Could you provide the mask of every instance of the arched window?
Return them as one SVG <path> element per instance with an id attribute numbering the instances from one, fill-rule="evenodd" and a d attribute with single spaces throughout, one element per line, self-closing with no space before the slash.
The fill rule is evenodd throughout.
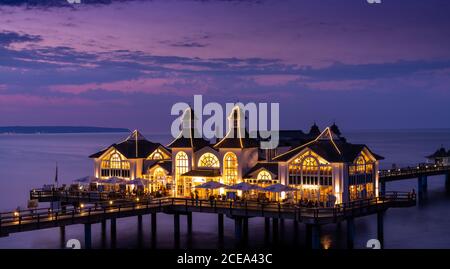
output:
<path id="1" fill-rule="evenodd" d="M 260 181 L 267 182 L 272 180 L 272 177 L 270 173 L 265 170 L 263 170 L 259 172 L 257 176 L 257 180 Z"/>
<path id="2" fill-rule="evenodd" d="M 224 171 L 224 178 L 225 184 L 230 185 L 235 184 L 238 176 L 238 163 L 237 158 L 235 154 L 231 152 L 228 152 L 224 157 L 224 165 L 223 163 Z"/>
<path id="3" fill-rule="evenodd" d="M 107 178 L 108 177 L 116 177 L 129 178 L 130 176 L 130 165 L 129 161 L 123 159 L 119 153 L 115 151 L 109 156 L 110 157 L 103 160 L 102 159 L 101 168 L 101 177 Z"/>
<path id="4" fill-rule="evenodd" d="M 198 164 L 199 167 L 210 167 L 219 168 L 220 166 L 218 158 L 213 154 L 211 153 L 204 153 L 200 158 Z"/>
<path id="5" fill-rule="evenodd" d="M 319 166 L 318 162 L 315 158 L 311 157 L 307 157 L 303 159 L 302 164 L 302 184 L 311 185 L 318 185 L 318 176 Z"/>
<path id="6" fill-rule="evenodd" d="M 167 158 L 166 154 L 161 151 L 161 149 L 157 148 L 159 149 L 157 149 L 149 155 L 147 159 L 152 160 L 160 160 L 165 159 Z"/>
<path id="7" fill-rule="evenodd" d="M 177 177 L 187 172 L 188 172 L 189 167 L 188 164 L 188 157 L 186 153 L 182 151 L 181 151 L 177 153 L 176 158 L 176 167 L 175 165 L 176 171 L 176 175 Z"/>
<path id="8" fill-rule="evenodd" d="M 153 174 L 153 179 L 160 181 L 161 180 L 165 180 L 166 178 L 166 173 L 163 168 L 157 167 L 159 168 L 156 168 Z"/>
<path id="9" fill-rule="evenodd" d="M 175 173 L 177 188 L 177 195 L 183 195 L 184 184 L 182 180 L 181 181 L 180 176 L 189 171 L 189 161 L 188 156 L 185 152 L 181 151 L 177 153 L 175 160 Z"/>
<path id="10" fill-rule="evenodd" d="M 360 156 L 356 159 L 355 164 L 356 162 L 356 172 L 359 173 L 365 173 L 365 165 L 366 163 L 363 157 L 361 156 Z"/>
<path id="11" fill-rule="evenodd" d="M 373 164 L 369 159 L 364 156 L 364 154 L 360 154 L 354 161 L 353 164 L 349 165 L 349 185 L 359 185 L 368 183 L 373 182 Z"/>
<path id="12" fill-rule="evenodd" d="M 312 153 L 307 153 L 293 160 L 289 165 L 289 184 L 296 185 L 311 185 L 332 186 L 332 170 L 331 165 L 327 164 L 321 164 L 316 157 L 311 154 Z"/>

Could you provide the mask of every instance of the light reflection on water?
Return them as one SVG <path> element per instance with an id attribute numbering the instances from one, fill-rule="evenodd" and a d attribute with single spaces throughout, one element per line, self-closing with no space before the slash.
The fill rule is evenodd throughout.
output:
<path id="1" fill-rule="evenodd" d="M 28 198 L 28 190 L 51 182 L 54 178 L 56 161 L 58 161 L 60 182 L 67 183 L 74 179 L 93 174 L 92 161 L 86 156 L 125 138 L 127 134 L 59 134 L 57 135 L 0 135 L 0 210 L 3 211 L 25 206 Z M 450 234 L 446 231 L 450 224 L 450 197 L 444 192 L 444 177 L 431 177 L 429 181 L 429 198 L 426 203 L 418 207 L 402 209 L 389 209 L 385 216 L 385 248 L 450 248 Z M 433 152 L 442 144 L 450 146 L 450 130 L 420 131 L 380 131 L 348 132 L 346 136 L 349 142 L 366 144 L 375 152 L 387 158 L 381 165 L 388 169 L 393 162 L 399 165 L 410 165 L 424 161 L 424 156 Z M 193 219 L 193 238 L 187 237 L 185 216 L 181 216 L 181 248 L 191 247 L 196 248 L 216 248 L 221 245 L 217 237 L 217 215 L 195 213 Z M 59 229 L 51 229 L 15 234 L 0 239 L 0 248 L 60 248 Z M 150 216 L 144 216 L 143 221 L 142 240 L 138 240 L 137 218 L 117 219 L 117 248 L 151 247 Z M 369 216 L 355 220 L 355 248 L 364 248 L 368 239 L 376 238 L 376 216 Z M 322 227 L 321 243 L 324 248 L 345 248 L 345 222 L 340 225 L 329 225 Z M 173 248 L 173 216 L 158 213 L 157 248 Z M 286 220 L 280 229 L 281 233 L 279 241 L 284 246 L 305 247 L 305 227 L 300 225 L 296 241 L 294 236 L 293 221 Z M 249 247 L 263 247 L 267 245 L 264 234 L 264 219 L 254 218 L 249 220 Z M 93 248 L 110 247 L 108 222 L 107 241 L 102 243 L 99 223 L 92 226 Z M 231 248 L 235 246 L 233 220 L 225 218 L 225 232 L 224 247 Z M 416 179 L 387 184 L 387 190 L 409 191 L 416 186 Z M 66 226 L 66 239 L 74 238 L 83 241 L 83 225 Z M 166 143 L 170 140 L 168 136 L 159 136 L 145 135 L 151 140 Z"/>

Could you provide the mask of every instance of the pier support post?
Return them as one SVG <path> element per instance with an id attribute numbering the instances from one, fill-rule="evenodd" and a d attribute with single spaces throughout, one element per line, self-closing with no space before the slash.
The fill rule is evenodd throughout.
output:
<path id="1" fill-rule="evenodd" d="M 280 228 L 279 226 L 281 240 L 283 240 L 284 236 L 285 228 L 284 221 L 285 220 L 281 218 L 280 217 L 279 224 Z"/>
<path id="2" fill-rule="evenodd" d="M 151 242 L 152 248 L 155 248 L 156 246 L 156 239 L 157 233 L 156 235 L 157 227 L 157 214 L 158 213 L 155 212 L 151 213 Z"/>
<path id="3" fill-rule="evenodd" d="M 355 227 L 354 220 L 353 218 L 349 218 L 346 220 L 347 232 L 347 248 L 349 249 L 353 249 L 354 247 L 354 243 Z"/>
<path id="4" fill-rule="evenodd" d="M 269 217 L 265 217 L 264 220 L 265 224 L 264 225 L 265 233 L 264 231 L 264 236 L 265 244 L 268 245 L 269 245 L 270 241 L 270 219 Z"/>
<path id="5" fill-rule="evenodd" d="M 223 240 L 224 234 L 224 215 L 222 214 L 218 214 L 218 235 L 220 240 Z"/>
<path id="6" fill-rule="evenodd" d="M 115 248 L 116 246 L 116 218 L 111 218 L 110 223 L 111 242 L 111 248 Z"/>
<path id="7" fill-rule="evenodd" d="M 298 230 L 299 226 L 298 228 L 299 224 L 299 221 L 298 220 L 294 220 L 293 223 L 294 233 L 294 237 L 293 239 L 294 245 L 298 245 L 299 229 Z"/>
<path id="8" fill-rule="evenodd" d="M 102 248 L 106 248 L 106 221 L 104 218 L 101 222 L 101 234 Z"/>
<path id="9" fill-rule="evenodd" d="M 142 215 L 138 215 L 137 217 L 138 233 L 138 247 L 141 248 L 143 244 L 143 219 Z"/>
<path id="10" fill-rule="evenodd" d="M 386 182 L 385 182 L 381 180 L 379 181 L 380 185 L 380 188 L 379 193 L 380 191 L 380 195 L 385 195 L 386 191 Z"/>
<path id="11" fill-rule="evenodd" d="M 248 239 L 248 223 L 249 219 L 248 217 L 244 217 L 243 220 L 243 238 L 245 243 L 247 243 Z"/>
<path id="12" fill-rule="evenodd" d="M 62 249 L 66 248 L 66 243 L 65 230 L 65 226 L 60 226 L 60 248 Z"/>
<path id="13" fill-rule="evenodd" d="M 174 216 L 174 234 L 175 248 L 179 248 L 180 238 L 180 215 L 179 213 L 175 213 Z"/>
<path id="14" fill-rule="evenodd" d="M 445 176 L 445 187 L 447 192 L 450 192 L 450 173 L 447 173 Z"/>
<path id="15" fill-rule="evenodd" d="M 377 239 L 379 240 L 382 250 L 384 247 L 384 225 L 383 221 L 384 213 L 383 211 L 377 213 Z"/>
<path id="16" fill-rule="evenodd" d="M 427 176 L 419 176 L 418 179 L 418 191 L 419 201 L 423 199 L 426 199 L 427 191 Z"/>
<path id="17" fill-rule="evenodd" d="M 85 225 L 84 223 L 84 227 L 85 245 L 85 249 L 91 249 L 92 247 L 92 238 L 91 225 L 90 223 L 86 223 Z"/>
<path id="18" fill-rule="evenodd" d="M 234 222 L 235 220 L 235 238 L 237 243 L 240 244 L 242 240 L 242 225 L 243 223 L 242 218 L 238 217 L 235 217 Z"/>
<path id="19" fill-rule="evenodd" d="M 273 231 L 273 242 L 276 243 L 278 242 L 279 230 L 279 222 L 278 218 L 274 218 L 272 219 Z"/>
<path id="20" fill-rule="evenodd" d="M 193 225 L 192 226 L 193 222 L 192 224 L 193 221 L 192 212 L 188 212 L 187 215 L 187 231 L 189 235 L 192 235 Z"/>

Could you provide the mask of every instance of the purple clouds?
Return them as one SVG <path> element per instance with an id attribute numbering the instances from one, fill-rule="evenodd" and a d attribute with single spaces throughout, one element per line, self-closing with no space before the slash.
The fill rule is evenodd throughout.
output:
<path id="1" fill-rule="evenodd" d="M 364 0 L 340 1 L 325 0 L 321 1 L 180 1 L 87 1 L 73 8 L 58 1 L 46 1 L 44 5 L 0 5 L 0 113 L 9 115 L 0 119 L 0 125 L 15 124 L 86 124 L 138 128 L 148 131 L 163 132 L 168 130 L 170 122 L 170 105 L 177 101 L 191 101 L 193 94 L 203 94 L 208 101 L 268 101 L 281 103 L 282 128 L 304 128 L 314 120 L 324 124 L 336 119 L 344 128 L 449 127 L 444 121 L 450 114 L 450 109 L 444 100 L 449 100 L 450 38 L 448 33 L 450 5 L 446 0 L 418 1 L 385 1 L 380 5 L 368 5 Z M 112 111 L 116 112 L 116 117 L 108 116 Z M 156 110 L 164 115 L 154 116 Z"/>

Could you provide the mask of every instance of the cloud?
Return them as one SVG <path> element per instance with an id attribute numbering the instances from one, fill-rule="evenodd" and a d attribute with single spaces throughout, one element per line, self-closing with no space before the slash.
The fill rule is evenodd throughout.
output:
<path id="1" fill-rule="evenodd" d="M 4 32 L 0 32 L 0 46 L 8 46 L 13 43 L 34 42 L 38 42 L 42 40 L 40 36 L 24 34 L 16 33 L 17 32 L 2 31 Z"/>

